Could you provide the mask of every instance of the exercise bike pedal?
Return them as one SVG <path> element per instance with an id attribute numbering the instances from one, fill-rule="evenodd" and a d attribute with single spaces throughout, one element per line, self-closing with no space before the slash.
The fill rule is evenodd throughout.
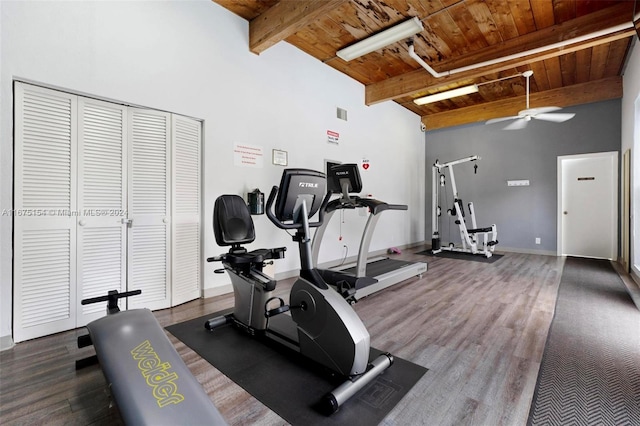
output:
<path id="1" fill-rule="evenodd" d="M 288 305 L 284 305 L 279 307 L 265 312 L 265 317 L 269 318 L 270 317 L 281 314 L 290 310 L 290 306 Z"/>
<path id="2" fill-rule="evenodd" d="M 340 293 L 343 298 L 351 305 L 352 305 L 358 302 L 358 299 L 355 297 L 356 293 L 356 289 L 354 288 L 349 288 L 351 289 L 346 289 L 344 290 Z"/>
<path id="3" fill-rule="evenodd" d="M 285 305 L 283 300 L 278 297 L 273 297 L 266 301 L 265 306 L 265 316 L 267 318 L 287 312 L 293 309 L 299 309 L 303 310 L 303 311 L 307 309 L 307 304 L 303 301 L 298 305 L 293 306 L 289 305 Z M 280 302 L 280 306 L 276 308 L 269 310 L 266 309 L 267 305 L 273 300 L 277 300 Z"/>
<path id="4" fill-rule="evenodd" d="M 285 304 L 283 299 L 279 297 L 272 297 L 265 302 L 265 317 L 268 318 L 277 315 L 281 314 L 290 310 L 290 306 Z M 279 301 L 279 306 L 276 308 L 268 310 L 267 307 L 271 301 L 276 300 L 277 300 Z"/>
<path id="5" fill-rule="evenodd" d="M 352 304 L 356 302 L 355 296 L 356 292 L 356 288 L 352 287 L 347 281 L 341 279 L 336 285 L 338 291 L 342 296 L 345 300 L 350 301 L 350 299 L 353 299 L 353 302 L 349 302 Z"/>

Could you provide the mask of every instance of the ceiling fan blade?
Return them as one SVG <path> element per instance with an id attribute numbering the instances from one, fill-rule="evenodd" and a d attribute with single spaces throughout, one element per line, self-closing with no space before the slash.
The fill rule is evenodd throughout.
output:
<path id="1" fill-rule="evenodd" d="M 528 120 L 521 118 L 504 127 L 504 130 L 517 130 L 525 128 L 527 125 Z"/>
<path id="2" fill-rule="evenodd" d="M 574 117 L 576 113 L 544 113 L 538 114 L 533 116 L 533 118 L 541 120 L 554 122 L 559 123 L 566 121 Z"/>
<path id="3" fill-rule="evenodd" d="M 491 124 L 519 118 L 518 116 L 510 116 L 508 117 L 503 117 L 499 118 L 491 119 L 485 122 L 485 124 Z"/>

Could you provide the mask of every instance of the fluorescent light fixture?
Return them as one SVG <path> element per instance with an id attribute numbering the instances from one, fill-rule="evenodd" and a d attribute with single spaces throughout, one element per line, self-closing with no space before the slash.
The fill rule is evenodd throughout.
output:
<path id="1" fill-rule="evenodd" d="M 470 94 L 478 92 L 478 87 L 475 83 L 474 85 L 460 87 L 452 90 L 441 92 L 423 97 L 415 99 L 414 103 L 418 105 L 422 105 L 426 104 L 456 97 Z"/>
<path id="2" fill-rule="evenodd" d="M 342 49 L 337 52 L 337 56 L 346 61 L 350 61 L 373 51 L 377 50 L 401 40 L 412 36 L 424 30 L 422 23 L 419 18 L 414 17 L 410 19 L 369 37 L 346 48 Z"/>

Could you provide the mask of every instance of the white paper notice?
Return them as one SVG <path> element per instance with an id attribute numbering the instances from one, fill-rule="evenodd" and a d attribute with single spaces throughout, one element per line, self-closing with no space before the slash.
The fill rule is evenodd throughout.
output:
<path id="1" fill-rule="evenodd" d="M 261 146 L 239 143 L 234 143 L 234 166 L 245 167 L 263 168 L 263 147 Z"/>
<path id="2" fill-rule="evenodd" d="M 333 144 L 338 145 L 339 143 L 339 133 L 334 131 L 328 130 L 327 131 L 327 142 Z"/>

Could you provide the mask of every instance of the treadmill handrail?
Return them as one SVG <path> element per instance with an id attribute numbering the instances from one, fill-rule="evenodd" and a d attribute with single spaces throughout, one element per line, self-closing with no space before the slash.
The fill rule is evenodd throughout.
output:
<path id="1" fill-rule="evenodd" d="M 361 205 L 370 209 L 371 213 L 375 215 L 387 210 L 408 210 L 408 206 L 400 204 L 390 204 L 383 201 L 372 198 L 364 198 L 356 197 L 357 203 Z"/>
<path id="2" fill-rule="evenodd" d="M 337 210 L 346 209 L 353 209 L 358 208 L 362 206 L 356 204 L 354 199 L 349 200 L 353 202 L 345 203 L 342 198 L 338 198 L 329 202 L 325 210 L 325 213 L 330 213 Z"/>
<path id="3" fill-rule="evenodd" d="M 329 202 L 326 208 L 327 213 L 337 210 L 346 209 L 367 208 L 375 215 L 387 210 L 408 210 L 408 206 L 403 204 L 392 204 L 372 198 L 355 196 L 349 198 L 349 202 L 347 202 L 342 198 L 335 199 Z"/>

